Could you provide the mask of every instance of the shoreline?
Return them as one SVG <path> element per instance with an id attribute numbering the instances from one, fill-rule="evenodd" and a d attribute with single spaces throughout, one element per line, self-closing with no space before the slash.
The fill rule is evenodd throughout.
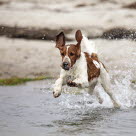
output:
<path id="1" fill-rule="evenodd" d="M 55 36 L 62 31 L 65 33 L 66 40 L 68 41 L 72 41 L 75 39 L 72 36 L 73 32 L 74 32 L 77 30 L 73 28 L 67 28 L 55 29 L 45 28 L 27 27 L 12 26 L 0 25 L 0 36 L 4 36 L 10 38 L 24 39 L 33 40 L 53 40 L 53 41 L 55 40 Z M 136 41 L 136 30 L 134 29 L 128 29 L 121 27 L 117 27 L 109 29 L 108 29 L 99 34 L 100 33 L 92 35 L 89 32 L 87 35 L 88 38 L 91 39 L 99 39 L 97 38 L 104 39 L 112 40 L 121 39 L 128 39 Z M 84 28 L 83 29 L 84 31 Z"/>
<path id="2" fill-rule="evenodd" d="M 54 78 L 50 77 L 38 76 L 40 77 L 30 78 L 22 78 L 14 77 L 2 79 L 0 79 L 0 86 L 11 86 L 23 84 L 27 82 L 34 81 L 38 81 L 43 80 L 52 79 Z"/>
<path id="3" fill-rule="evenodd" d="M 19 77 L 21 78 L 15 77 L 7 78 L 3 79 L 5 78 L 1 79 L 0 80 L 0 86 L 14 86 L 23 84 L 28 82 L 37 81 L 44 80 L 57 79 L 52 77 L 38 76 L 40 77 L 30 78 L 23 78 Z M 131 84 L 134 85 L 136 84 L 136 80 L 130 80 Z"/>

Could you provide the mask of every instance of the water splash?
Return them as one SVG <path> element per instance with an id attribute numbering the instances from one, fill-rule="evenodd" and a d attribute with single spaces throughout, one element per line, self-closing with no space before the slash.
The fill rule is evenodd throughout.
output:
<path id="1" fill-rule="evenodd" d="M 63 91 L 67 94 L 63 94 L 61 97 L 60 102 L 59 104 L 63 106 L 65 108 L 77 110 L 76 109 L 84 110 L 84 111 L 92 109 L 111 108 L 113 108 L 113 105 L 109 97 L 105 92 L 101 86 L 102 85 L 97 85 L 95 89 L 94 93 L 99 93 L 99 94 L 102 98 L 104 100 L 102 104 L 99 103 L 98 100 L 95 95 L 90 95 L 85 91 L 83 90 L 79 92 L 79 90 L 71 88 L 65 88 L 65 91 Z M 136 92 L 132 86 L 131 80 L 132 78 L 132 73 L 131 71 L 127 71 L 115 70 L 117 71 L 112 71 L 110 72 L 115 74 L 111 75 L 112 87 L 112 91 L 117 102 L 121 105 L 121 109 L 123 109 L 134 108 L 136 105 Z M 118 76 L 119 75 L 121 76 Z"/>

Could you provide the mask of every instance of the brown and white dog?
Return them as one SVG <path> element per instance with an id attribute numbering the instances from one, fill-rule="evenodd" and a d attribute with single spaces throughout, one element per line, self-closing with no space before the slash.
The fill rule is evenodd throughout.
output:
<path id="1" fill-rule="evenodd" d="M 84 36 L 82 34 L 80 30 L 77 30 L 76 35 L 75 33 L 75 38 L 77 42 L 77 44 L 72 44 L 66 45 L 65 42 L 65 36 L 63 32 L 62 32 L 56 36 L 56 46 L 60 51 L 61 56 L 62 58 L 62 62 L 60 76 L 56 81 L 54 87 L 53 95 L 55 98 L 60 96 L 62 91 L 62 86 L 66 84 L 71 87 L 86 88 L 88 89 L 88 93 L 92 93 L 98 81 L 99 82 L 100 82 L 105 91 L 110 97 L 114 105 L 114 106 L 118 107 L 119 106 L 116 102 L 110 90 L 110 80 L 109 75 L 104 66 L 102 62 L 100 62 L 97 55 L 97 51 L 96 51 L 94 46 L 90 44 L 90 41 Z M 83 42 L 86 47 L 85 52 L 83 52 Z"/>

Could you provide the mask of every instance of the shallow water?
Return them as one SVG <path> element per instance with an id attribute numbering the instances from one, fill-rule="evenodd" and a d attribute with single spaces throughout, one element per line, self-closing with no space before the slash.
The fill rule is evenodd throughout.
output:
<path id="1" fill-rule="evenodd" d="M 99 104 L 94 96 L 90 96 L 84 92 L 81 92 L 77 94 L 73 91 L 71 92 L 67 90 L 57 99 L 53 98 L 52 93 L 52 83 L 55 82 L 51 80 L 42 81 L 30 82 L 23 85 L 8 87 L 0 87 L 0 136 L 31 136 L 29 135 L 38 136 L 53 136 L 60 135 L 58 136 L 68 135 L 66 136 L 73 135 L 87 136 L 91 135 L 95 136 L 97 135 L 104 136 L 102 135 L 115 136 L 123 135 L 126 136 L 132 136 L 136 135 L 136 109 L 134 108 L 122 109 L 118 109 L 112 108 L 112 105 L 108 99 L 108 96 L 107 99 L 108 103 L 104 105 Z"/>

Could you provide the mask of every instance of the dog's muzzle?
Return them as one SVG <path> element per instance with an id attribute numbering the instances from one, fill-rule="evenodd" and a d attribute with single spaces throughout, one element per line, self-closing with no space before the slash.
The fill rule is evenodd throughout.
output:
<path id="1" fill-rule="evenodd" d="M 69 70 L 70 68 L 70 64 L 67 62 L 63 62 L 62 64 L 62 68 L 65 70 Z"/>

